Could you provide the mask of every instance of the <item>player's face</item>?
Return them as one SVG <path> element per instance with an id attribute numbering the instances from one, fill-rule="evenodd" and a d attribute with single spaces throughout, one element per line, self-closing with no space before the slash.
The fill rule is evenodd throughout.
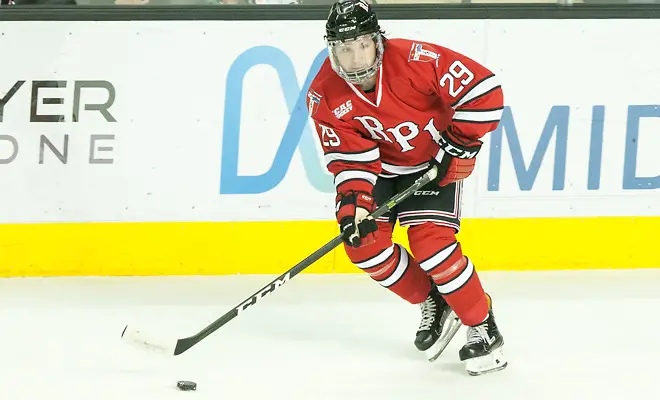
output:
<path id="1" fill-rule="evenodd" d="M 333 51 L 340 66 L 347 72 L 353 72 L 362 70 L 373 65 L 376 59 L 376 44 L 370 35 L 364 35 L 352 40 L 339 43 L 333 46 Z"/>

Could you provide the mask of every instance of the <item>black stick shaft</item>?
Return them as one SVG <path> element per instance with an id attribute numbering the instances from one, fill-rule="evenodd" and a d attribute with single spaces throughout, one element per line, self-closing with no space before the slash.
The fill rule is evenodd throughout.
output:
<path id="1" fill-rule="evenodd" d="M 195 335 L 177 340 L 174 355 L 179 355 L 186 351 L 198 343 L 250 307 L 254 305 L 263 297 L 271 293 L 338 246 L 342 244 L 343 240 L 342 235 L 340 234 L 290 269 L 281 275 L 248 298 L 243 302 L 206 327 Z M 434 167 L 427 172 L 415 181 L 411 186 L 394 196 L 372 213 L 369 216 L 375 219 L 383 215 L 399 204 L 405 199 L 437 177 L 437 169 Z"/>

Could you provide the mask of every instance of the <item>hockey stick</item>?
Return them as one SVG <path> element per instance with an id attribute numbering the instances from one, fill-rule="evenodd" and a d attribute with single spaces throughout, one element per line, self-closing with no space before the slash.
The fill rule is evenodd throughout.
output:
<path id="1" fill-rule="evenodd" d="M 166 341 L 152 339 L 144 334 L 140 330 L 131 328 L 127 324 L 122 333 L 121 338 L 128 343 L 150 350 L 168 355 L 180 355 L 255 304 L 266 295 L 273 292 L 315 262 L 338 246 L 343 243 L 343 234 L 340 234 L 329 242 L 270 283 L 225 314 L 194 335 L 189 337 Z M 385 214 L 408 197 L 434 179 L 439 174 L 435 166 L 416 180 L 410 187 L 395 195 L 371 214 L 369 216 L 375 219 Z"/>

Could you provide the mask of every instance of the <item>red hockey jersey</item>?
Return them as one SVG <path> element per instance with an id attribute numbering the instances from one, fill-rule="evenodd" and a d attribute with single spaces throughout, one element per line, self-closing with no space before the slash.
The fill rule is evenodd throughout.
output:
<path id="1" fill-rule="evenodd" d="M 486 68 L 470 58 L 444 47 L 425 42 L 389 38 L 385 43 L 383 61 L 378 73 L 375 90 L 366 93 L 359 87 L 345 81 L 335 73 L 327 58 L 311 84 L 307 96 L 307 105 L 321 144 L 329 172 L 333 174 L 337 193 L 355 190 L 371 192 L 378 176 L 387 177 L 408 174 L 427 169 L 429 160 L 442 151 L 434 139 L 451 125 L 453 134 L 467 140 L 476 140 L 497 128 L 503 108 L 503 94 L 495 75 Z"/>

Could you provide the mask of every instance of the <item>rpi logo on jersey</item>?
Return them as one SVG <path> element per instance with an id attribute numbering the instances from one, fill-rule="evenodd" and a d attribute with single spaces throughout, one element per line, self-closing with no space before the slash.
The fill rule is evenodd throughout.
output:
<path id="1" fill-rule="evenodd" d="M 543 110 L 523 105 L 522 114 L 535 113 L 538 125 L 522 130 L 516 125 L 512 106 L 505 106 L 498 129 L 489 134 L 489 149 L 484 148 L 481 152 L 489 151 L 486 185 L 486 190 L 492 192 L 502 191 L 501 186 L 516 186 L 520 192 L 542 190 L 563 191 L 573 181 L 587 180 L 577 188 L 573 185 L 572 190 L 599 191 L 603 179 L 611 187 L 615 185 L 624 190 L 651 190 L 660 188 L 660 164 L 637 162 L 643 158 L 649 160 L 648 154 L 660 144 L 660 140 L 653 130 L 642 129 L 642 122 L 660 118 L 660 105 L 628 105 L 624 129 L 605 127 L 606 105 L 592 105 L 590 126 L 585 126 L 584 118 L 570 114 L 585 106 L 555 105 Z M 256 46 L 248 49 L 235 59 L 228 72 L 225 100 L 224 121 L 222 139 L 220 194 L 255 194 L 268 192 L 280 184 L 288 172 L 294 153 L 298 149 L 302 159 L 307 179 L 314 189 L 326 193 L 334 193 L 333 178 L 325 169 L 317 149 L 317 135 L 312 131 L 308 115 L 315 112 L 321 99 L 317 94 L 311 93 L 309 110 L 305 103 L 310 83 L 325 59 L 328 50 L 322 50 L 316 55 L 303 85 L 299 87 L 294 65 L 286 53 L 272 46 Z M 290 117 L 270 168 L 261 175 L 238 175 L 238 163 L 240 151 L 241 117 L 244 78 L 249 70 L 257 65 L 269 65 L 277 71 Z M 411 51 L 411 56 L 432 60 L 433 56 L 415 47 Z M 612 166 L 613 161 L 620 172 L 614 176 L 610 173 L 603 174 L 603 165 Z M 552 170 L 551 179 L 538 180 L 541 168 Z M 333 111 L 337 114 L 343 114 L 350 111 L 351 105 L 347 104 Z M 614 132 L 608 143 L 610 153 L 605 153 L 605 132 Z M 579 125 L 581 129 L 574 129 L 569 136 L 569 126 Z M 505 176 L 503 172 L 503 164 L 510 166 Z M 640 139 L 650 144 L 643 147 L 639 146 Z M 615 114 L 619 106 L 608 106 Z M 504 83 L 504 90 L 510 86 L 518 83 Z M 244 146 L 251 142 L 244 140 Z"/>

